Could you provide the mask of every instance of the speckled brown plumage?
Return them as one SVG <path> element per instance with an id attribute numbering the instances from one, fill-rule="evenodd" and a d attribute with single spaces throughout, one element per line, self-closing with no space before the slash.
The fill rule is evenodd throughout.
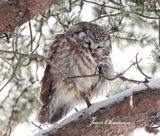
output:
<path id="1" fill-rule="evenodd" d="M 39 98 L 42 106 L 38 115 L 38 120 L 42 123 L 48 122 L 49 123 L 53 123 L 57 121 L 63 117 L 74 107 L 80 103 L 87 102 L 88 103 L 94 97 L 99 95 L 103 95 L 107 91 L 107 87 L 108 81 L 101 77 L 95 76 L 90 77 L 76 78 L 68 79 L 68 77 L 80 76 L 87 75 L 97 74 L 101 71 L 101 75 L 102 74 L 107 77 L 112 77 L 113 73 L 113 66 L 111 61 L 110 54 L 112 49 L 111 44 L 109 32 L 106 29 L 94 24 L 86 22 L 83 22 L 76 24 L 69 28 L 64 34 L 56 35 L 53 42 L 50 47 L 50 49 L 48 52 L 48 58 L 55 67 L 48 63 L 44 72 L 43 78 L 41 82 L 41 86 Z M 98 70 L 99 66 L 101 70 Z"/>

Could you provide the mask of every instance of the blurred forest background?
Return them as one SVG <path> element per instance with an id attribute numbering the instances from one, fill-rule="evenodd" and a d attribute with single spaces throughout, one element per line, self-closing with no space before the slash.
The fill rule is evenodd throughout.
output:
<path id="1" fill-rule="evenodd" d="M 0 135 L 5 132 L 9 132 L 15 128 L 17 124 L 29 121 L 28 117 L 37 111 L 40 105 L 37 98 L 38 92 L 46 61 L 45 54 L 46 51 L 52 41 L 52 36 L 58 33 L 62 33 L 71 26 L 76 23 L 82 21 L 87 21 L 95 23 L 105 27 L 110 30 L 112 41 L 113 51 L 112 56 L 116 74 L 117 73 L 121 73 L 128 68 L 130 69 L 124 74 L 128 79 L 139 80 L 148 80 L 151 76 L 151 78 L 159 76 L 160 50 L 160 0 L 58 0 L 52 5 L 50 5 L 46 11 L 33 18 L 21 26 L 15 29 L 14 31 L 5 33 L 0 35 L 0 113 Z M 112 91 L 111 96 L 136 84 L 130 81 L 124 82 L 124 80 L 118 78 L 113 81 L 111 89 Z M 138 52 L 137 58 L 138 60 L 142 59 L 137 66 L 136 59 L 136 55 Z M 15 0 L 7 0 L 11 2 Z"/>

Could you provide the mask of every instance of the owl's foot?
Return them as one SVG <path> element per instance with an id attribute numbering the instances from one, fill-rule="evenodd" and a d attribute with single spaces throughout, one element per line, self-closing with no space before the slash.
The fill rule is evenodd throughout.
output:
<path id="1" fill-rule="evenodd" d="M 92 105 L 88 98 L 89 97 L 84 97 L 86 103 L 88 108 Z"/>
<path id="2" fill-rule="evenodd" d="M 92 105 L 88 97 L 86 97 L 84 93 L 80 92 L 82 93 L 80 93 L 82 97 L 85 101 L 87 105 L 88 108 Z"/>

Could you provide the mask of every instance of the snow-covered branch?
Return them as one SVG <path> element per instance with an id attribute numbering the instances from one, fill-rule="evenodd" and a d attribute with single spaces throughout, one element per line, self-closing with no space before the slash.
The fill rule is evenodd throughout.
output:
<path id="1" fill-rule="evenodd" d="M 84 109 L 78 112 L 67 118 L 60 123 L 55 124 L 50 128 L 46 130 L 43 130 L 34 136 L 53 136 L 58 135 L 60 136 L 65 134 L 66 135 L 72 135 L 76 136 L 81 135 L 85 136 L 98 135 L 102 134 L 103 135 L 120 135 L 120 134 L 128 132 L 138 127 L 151 127 L 154 125 L 158 124 L 158 121 L 160 109 L 160 78 L 156 78 L 158 79 L 153 79 L 148 82 L 147 85 L 141 84 L 132 88 L 122 92 L 114 96 L 109 97 L 107 100 L 97 103 L 94 104 L 89 108 Z"/>

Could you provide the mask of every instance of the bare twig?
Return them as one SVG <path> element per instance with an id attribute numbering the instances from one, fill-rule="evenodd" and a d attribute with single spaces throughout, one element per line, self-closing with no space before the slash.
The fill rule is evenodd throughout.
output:
<path id="1" fill-rule="evenodd" d="M 160 45 L 160 16 L 159 18 L 159 47 Z"/>
<path id="2" fill-rule="evenodd" d="M 119 9 L 121 8 L 117 7 L 113 6 L 115 7 L 104 4 L 100 4 L 96 2 L 85 0 L 84 1 L 84 2 L 96 5 L 102 7 L 102 6 L 105 7 L 113 9 L 121 10 Z M 118 6 L 120 6 L 119 4 Z M 116 5 L 117 5 L 117 4 L 116 3 Z"/>
<path id="3" fill-rule="evenodd" d="M 159 5 L 160 6 L 160 2 L 157 1 L 157 0 L 154 1 L 154 12 L 155 12 L 155 14 L 158 16 L 159 20 L 158 20 L 158 38 L 159 38 L 159 46 L 160 46 L 160 12 L 158 11 L 157 5 Z M 158 4 L 156 5 L 156 4 Z"/>
<path id="4" fill-rule="evenodd" d="M 96 74 L 95 73 L 90 75 L 77 75 L 71 76 L 66 78 L 65 80 L 78 78 L 82 78 L 93 77 L 100 76 L 106 79 L 107 80 L 112 81 L 119 78 L 120 79 L 124 81 L 126 81 L 138 84 L 141 83 L 148 83 L 148 80 L 145 80 L 143 81 L 130 79 L 123 76 L 130 68 L 140 62 L 142 60 L 141 58 L 138 62 L 138 60 L 130 65 L 127 69 L 120 73 L 116 75 L 112 78 L 106 77 L 104 75 Z"/>
<path id="5" fill-rule="evenodd" d="M 30 37 L 31 49 L 30 47 L 32 53 L 33 49 L 33 37 L 32 30 L 31 21 L 29 19 L 29 25 Z"/>
<path id="6" fill-rule="evenodd" d="M 127 81 L 138 84 L 143 83 L 147 83 L 149 82 L 145 80 L 143 81 L 137 80 L 129 79 L 123 76 L 119 76 L 120 79 L 124 81 Z"/>
<path id="7" fill-rule="evenodd" d="M 32 121 L 30 122 L 37 128 L 41 130 L 43 130 L 41 127 L 41 125 L 37 125 Z"/>
<path id="8" fill-rule="evenodd" d="M 11 67 L 13 66 L 4 58 L 0 56 L 1 59 L 5 62 Z"/>
<path id="9" fill-rule="evenodd" d="M 19 55 L 23 58 L 23 57 L 27 57 L 31 59 L 41 59 L 48 63 L 49 64 L 54 68 L 58 70 L 64 77 L 65 79 L 66 77 L 66 76 L 62 70 L 61 71 L 61 67 L 60 69 L 56 64 L 52 64 L 54 63 L 45 57 L 41 55 L 37 54 L 27 54 L 18 52 L 14 52 Z M 4 50 L 0 50 L 0 53 L 8 53 L 13 54 L 13 51 Z"/>
<path id="10" fill-rule="evenodd" d="M 160 19 L 158 17 L 145 15 L 138 12 L 136 12 L 134 13 L 144 18 L 158 20 L 156 19 Z"/>
<path id="11" fill-rule="evenodd" d="M 65 32 L 66 28 L 68 28 L 68 26 L 62 22 L 58 14 L 57 16 L 58 22 L 59 22 L 62 27 L 63 27 L 63 28 Z"/>
<path id="12" fill-rule="evenodd" d="M 16 73 L 17 69 L 19 65 L 19 62 L 16 62 L 18 63 L 14 66 L 16 67 L 12 67 L 13 69 L 13 71 L 9 79 L 2 87 L 1 89 L 0 87 L 0 92 L 9 84 L 14 77 Z"/>
<path id="13" fill-rule="evenodd" d="M 119 3 L 113 0 L 110 0 L 108 1 L 115 5 L 123 7 L 124 7 L 126 6 L 122 5 L 122 2 Z"/>
<path id="14" fill-rule="evenodd" d="M 100 19 L 107 17 L 115 16 L 123 14 L 123 12 L 116 12 L 118 13 L 107 14 L 99 16 L 96 18 L 90 21 L 90 22 L 94 22 Z"/>
<path id="15" fill-rule="evenodd" d="M 38 74 L 38 67 L 39 69 L 38 65 L 38 61 L 34 62 L 36 63 L 36 80 L 39 81 Z"/>
<path id="16" fill-rule="evenodd" d="M 2 135 L 5 136 L 10 136 L 12 131 L 12 129 L 10 125 L 6 130 L 4 134 Z"/>
<path id="17" fill-rule="evenodd" d="M 115 37 L 123 40 L 131 41 L 135 41 L 136 42 L 141 41 L 135 38 L 121 37 L 123 36 L 119 37 L 121 36 L 112 35 Z"/>
<path id="18" fill-rule="evenodd" d="M 27 89 L 31 86 L 27 87 L 26 87 L 16 99 L 11 111 L 11 116 L 10 114 L 9 120 L 7 124 L 7 125 L 6 129 L 7 127 L 6 132 L 7 132 L 10 127 L 11 122 L 14 114 L 14 111 L 20 99 L 24 94 L 25 93 L 29 90 Z"/>
<path id="19" fill-rule="evenodd" d="M 121 73 L 124 74 L 131 68 L 131 67 L 137 65 L 135 64 L 141 63 L 139 62 L 143 59 L 139 59 L 141 60 L 136 60 L 136 62 L 132 63 L 126 70 Z"/>
<path id="20" fill-rule="evenodd" d="M 12 48 L 14 55 L 14 56 L 18 61 L 19 59 L 16 53 L 15 55 L 16 50 L 17 52 L 17 47 L 18 43 L 16 42 L 18 42 L 18 38 L 16 34 L 13 38 L 12 43 Z"/>
<path id="21" fill-rule="evenodd" d="M 32 50 L 31 54 L 33 54 L 36 50 L 37 52 L 38 47 L 39 49 L 41 37 L 43 35 L 40 35 L 37 41 L 37 46 Z"/>
<path id="22" fill-rule="evenodd" d="M 9 97 L 12 91 L 12 89 L 10 89 L 7 95 L 3 100 L 0 105 L 1 108 L 3 108 L 3 105 L 5 102 Z"/>
<path id="23" fill-rule="evenodd" d="M 151 79 L 151 77 L 147 76 L 142 70 L 139 65 L 138 60 L 138 52 L 136 55 L 136 64 L 138 69 L 142 75 L 149 79 Z"/>

